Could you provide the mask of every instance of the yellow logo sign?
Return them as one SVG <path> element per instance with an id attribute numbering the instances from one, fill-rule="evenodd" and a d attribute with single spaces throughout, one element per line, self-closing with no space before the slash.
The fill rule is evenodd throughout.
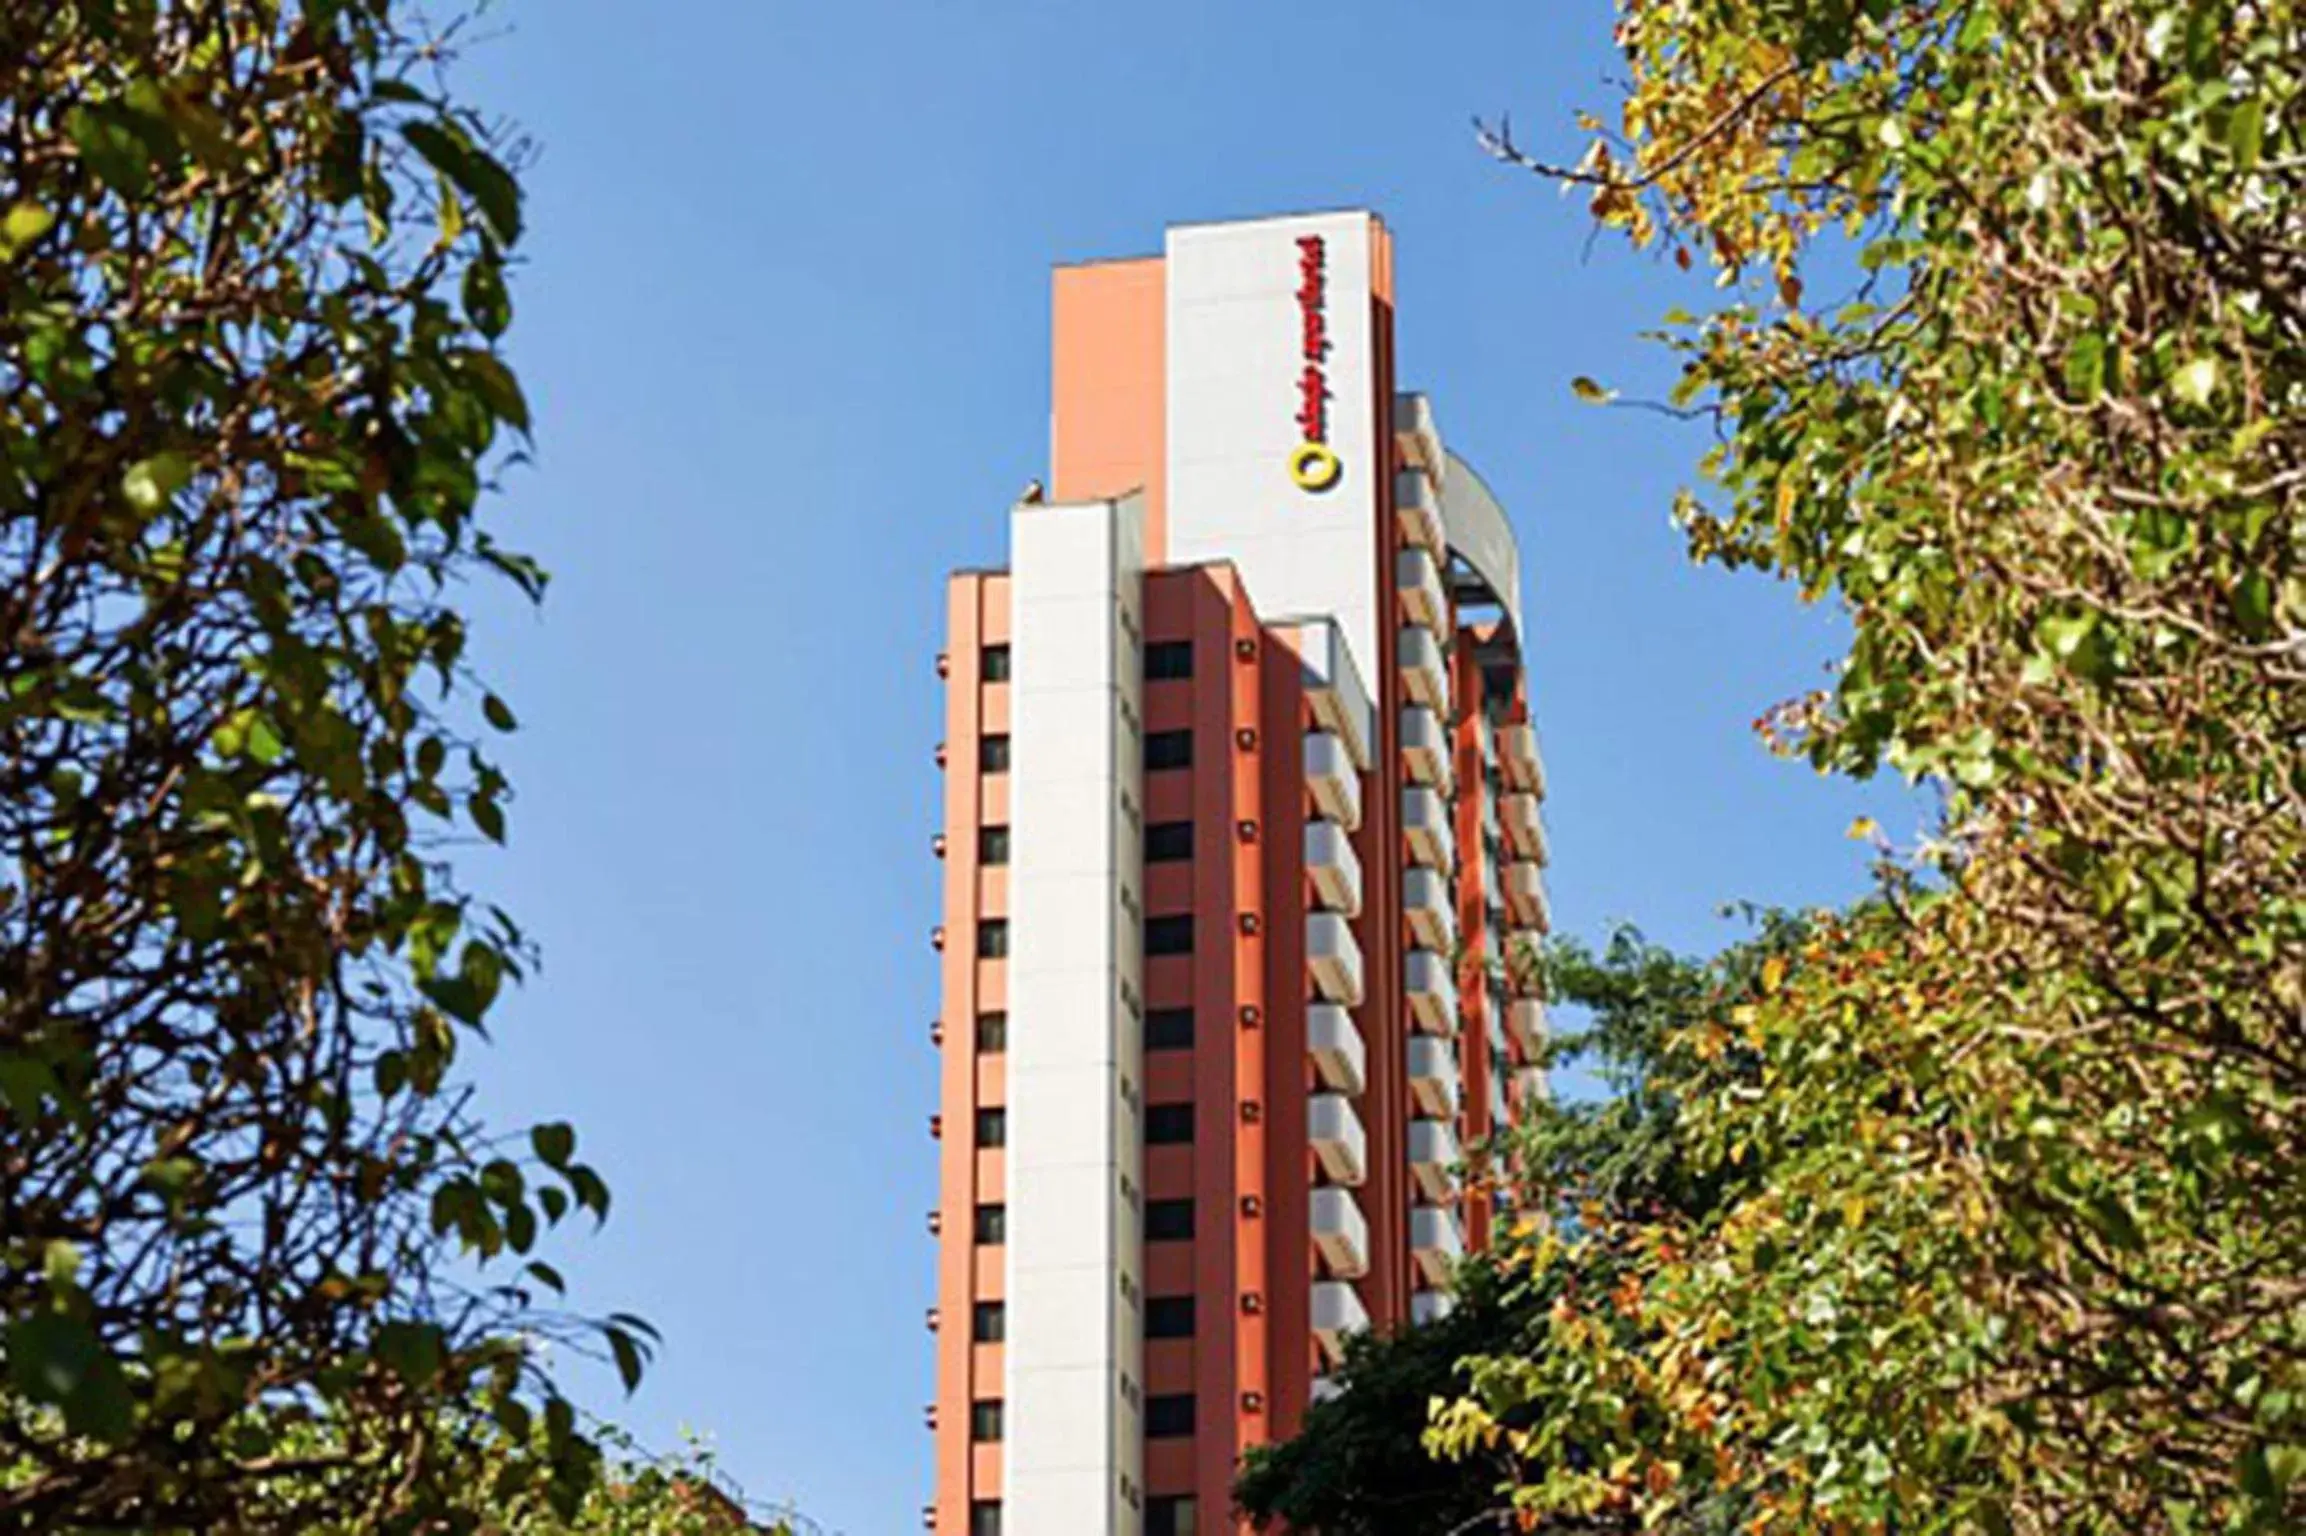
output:
<path id="1" fill-rule="evenodd" d="M 1292 479 L 1300 489 L 1317 492 L 1327 490 L 1336 484 L 1342 472 L 1342 463 L 1338 456 L 1326 443 L 1310 441 L 1301 444 L 1291 455 L 1289 466 Z"/>

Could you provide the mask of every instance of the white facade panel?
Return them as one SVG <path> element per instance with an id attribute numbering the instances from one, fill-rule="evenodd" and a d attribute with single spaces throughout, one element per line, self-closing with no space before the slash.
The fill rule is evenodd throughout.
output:
<path id="1" fill-rule="evenodd" d="M 1134 1027 L 1119 1000 L 1123 986 L 1142 991 L 1136 968 L 1138 849 L 1123 806 L 1137 792 L 1126 715 L 1137 711 L 1138 667 L 1121 616 L 1136 613 L 1142 572 L 1141 505 L 1131 502 L 1019 507 L 1012 518 L 1011 818 L 1007 1181 L 1004 1529 L 1022 1536 L 1135 1536 L 1142 1517 L 1122 1496 L 1122 1479 L 1141 1484 L 1141 1428 L 1122 1381 L 1142 1379 L 1137 1325 L 1120 1296 L 1119 1276 L 1139 1272 L 1135 1217 L 1121 1197 L 1122 1180 L 1142 1184 L 1135 1120 L 1121 1083 L 1141 1077 Z"/>

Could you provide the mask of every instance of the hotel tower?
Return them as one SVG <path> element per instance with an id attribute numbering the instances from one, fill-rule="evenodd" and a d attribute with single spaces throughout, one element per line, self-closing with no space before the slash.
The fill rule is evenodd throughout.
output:
<path id="1" fill-rule="evenodd" d="M 1393 239 L 1372 213 L 1346 212 L 1171 228 L 1161 255 L 1056 270 L 1049 484 L 1009 511 L 1007 565 L 951 577 L 944 654 L 941 979 L 938 1240 L 934 1500 L 924 1520 L 940 1536 L 1160 1536 L 1233 1530 L 1228 1488 L 1245 1450 L 1293 1434 L 1355 1332 L 1410 1327 L 1448 1312 L 1454 1264 L 1487 1241 L 1496 1201 L 1465 1169 L 1466 1154 L 1542 1093 L 1543 1010 L 1526 960 L 1546 927 L 1544 786 L 1524 672 L 1518 550 L 1507 518 L 1476 471 L 1446 445 L 1434 403 L 1396 387 Z"/>

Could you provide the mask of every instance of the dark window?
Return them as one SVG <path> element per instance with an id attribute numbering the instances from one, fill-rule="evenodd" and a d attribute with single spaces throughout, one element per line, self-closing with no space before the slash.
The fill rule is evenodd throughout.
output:
<path id="1" fill-rule="evenodd" d="M 1154 1496 L 1147 1499 L 1144 1511 L 1144 1536 L 1197 1536 L 1196 1503 L 1192 1496 Z"/>
<path id="2" fill-rule="evenodd" d="M 1007 1017 L 1004 1011 L 980 1015 L 977 1022 L 976 1039 L 976 1050 L 981 1054 L 999 1054 L 1005 1052 L 1007 1036 Z"/>
<path id="3" fill-rule="evenodd" d="M 1150 733 L 1144 740 L 1144 767 L 1148 770 L 1176 769 L 1191 766 L 1193 737 L 1191 730 L 1170 730 Z"/>
<path id="4" fill-rule="evenodd" d="M 1005 1244 L 1006 1222 L 1005 1204 L 991 1203 L 976 1206 L 974 1216 L 974 1241 L 981 1245 L 996 1246 Z"/>
<path id="5" fill-rule="evenodd" d="M 989 734 L 980 739 L 979 763 L 981 771 L 989 773 L 1006 773 L 1010 766 L 1010 737 L 1006 734 Z"/>
<path id="6" fill-rule="evenodd" d="M 1148 1011 L 1144 1020 L 1144 1049 L 1149 1050 L 1186 1049 L 1192 1047 L 1194 1035 L 1194 1011 L 1190 1008 L 1161 1008 Z"/>
<path id="7" fill-rule="evenodd" d="M 1009 681 L 1011 674 L 1011 650 L 1007 644 L 984 646 L 981 651 L 981 678 L 987 682 Z"/>
<path id="8" fill-rule="evenodd" d="M 979 862 L 984 865 L 1007 865 L 1010 855 L 1010 829 L 1007 825 L 984 826 L 979 829 L 978 850 Z"/>
<path id="9" fill-rule="evenodd" d="M 1144 950 L 1147 955 L 1180 955 L 1192 953 L 1194 923 L 1190 913 L 1151 918 L 1146 924 L 1144 934 Z"/>
<path id="10" fill-rule="evenodd" d="M 1192 1199 L 1147 1200 L 1145 1211 L 1144 1236 L 1147 1241 L 1174 1241 L 1191 1239 L 1194 1228 L 1194 1213 Z"/>
<path id="11" fill-rule="evenodd" d="M 1195 1299 L 1191 1296 L 1149 1298 L 1146 1303 L 1145 1336 L 1149 1338 L 1190 1338 L 1195 1332 Z"/>
<path id="12" fill-rule="evenodd" d="M 1190 640 L 1155 641 L 1146 646 L 1144 652 L 1144 675 L 1147 680 L 1184 679 L 1193 676 L 1193 648 Z"/>
<path id="13" fill-rule="evenodd" d="M 1193 824 L 1188 821 L 1152 823 L 1145 828 L 1144 859 L 1148 863 L 1190 860 L 1193 856 Z"/>
<path id="14" fill-rule="evenodd" d="M 1004 1108 L 981 1108 L 976 1111 L 975 1124 L 977 1146 L 984 1148 L 999 1148 L 1005 1146 L 1006 1134 L 1006 1112 Z"/>
<path id="15" fill-rule="evenodd" d="M 971 1440 L 978 1442 L 997 1442 L 1003 1439 L 1003 1401 L 998 1399 L 973 1401 L 971 1411 Z"/>
<path id="16" fill-rule="evenodd" d="M 981 921 L 977 930 L 977 953 L 980 958 L 1002 958 L 1008 954 L 1009 926 L 1005 919 Z"/>
<path id="17" fill-rule="evenodd" d="M 1189 1143 L 1193 1140 L 1194 1124 L 1193 1104 L 1188 1103 L 1150 1105 L 1145 1112 L 1145 1139 L 1148 1144 L 1166 1144 Z"/>
<path id="18" fill-rule="evenodd" d="M 968 1536 L 1002 1536 L 1002 1503 L 996 1500 L 976 1500 L 970 1506 Z M 1189 1524 L 1175 1528 L 1184 1536 L 1192 1529 Z"/>
<path id="19" fill-rule="evenodd" d="M 1167 1395 L 1148 1395 L 1145 1400 L 1144 1431 L 1147 1438 L 1173 1438 L 1192 1435 L 1194 1429 L 1195 1399 L 1192 1394 L 1171 1394 Z"/>
<path id="20" fill-rule="evenodd" d="M 978 1302 L 974 1304 L 972 1322 L 972 1340 L 979 1343 L 996 1343 L 1005 1340 L 1005 1304 L 1000 1302 Z"/>

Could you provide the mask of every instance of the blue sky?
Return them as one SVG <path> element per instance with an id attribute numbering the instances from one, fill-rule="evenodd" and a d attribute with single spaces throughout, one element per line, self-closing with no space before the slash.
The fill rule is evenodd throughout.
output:
<path id="1" fill-rule="evenodd" d="M 567 1116 L 617 1193 L 607 1231 L 564 1250 L 584 1304 L 637 1310 L 665 1329 L 667 1350 L 636 1401 L 580 1370 L 582 1395 L 659 1445 L 702 1428 L 750 1494 L 790 1498 L 849 1536 L 915 1530 L 928 1491 L 931 1246 L 935 861 L 941 581 L 951 566 L 999 562 L 1007 502 L 1045 464 L 1048 267 L 1058 261 L 1156 251 L 1164 223 L 1365 204 L 1398 236 L 1401 379 L 1434 394 L 1449 441 L 1477 464 L 1515 516 L 1524 552 L 1533 683 L 1551 771 L 1557 917 L 1585 936 L 1626 918 L 1685 948 L 1730 938 L 1721 902 L 1838 900 L 1864 884 L 1853 816 L 1912 826 L 1909 803 L 1770 759 L 1749 728 L 1766 704 L 1821 681 L 1831 621 L 1767 582 L 1690 568 L 1666 510 L 1703 438 L 1654 414 L 1579 405 L 1573 374 L 1660 395 L 1671 366 L 1635 333 L 1705 292 L 1669 266 L 1589 237 L 1580 205 L 1480 157 L 1467 118 L 1510 107 L 1525 141 L 1569 151 L 1571 107 L 1609 99 L 1605 5 L 793 3 L 534 1 L 506 6 L 459 76 L 463 91 L 539 138 L 512 349 L 539 417 L 539 453 L 495 509 L 503 537 L 540 555 L 557 577 L 541 615 L 494 603 L 475 652 L 524 719 L 506 755 L 520 790 L 509 851 L 471 869 L 545 944 L 544 972 L 509 1005 L 478 1070 L 498 1122 Z"/>

